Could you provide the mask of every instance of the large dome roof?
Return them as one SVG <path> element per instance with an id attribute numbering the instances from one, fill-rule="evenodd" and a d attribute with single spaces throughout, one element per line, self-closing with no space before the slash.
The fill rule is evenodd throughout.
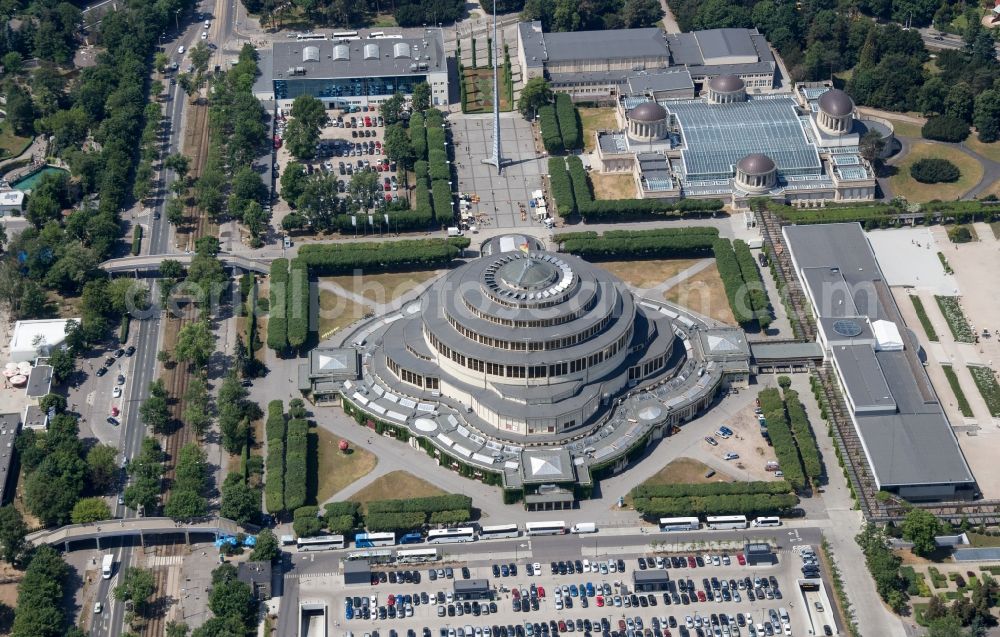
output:
<path id="1" fill-rule="evenodd" d="M 765 175 L 775 170 L 776 166 L 772 159 L 766 155 L 759 153 L 755 153 L 746 156 L 739 160 L 737 164 L 737 169 L 742 172 L 748 175 Z"/>
<path id="2" fill-rule="evenodd" d="M 667 114 L 665 108 L 655 102 L 647 101 L 631 109 L 628 114 L 629 119 L 642 122 L 654 122 L 664 120 Z"/>
<path id="3" fill-rule="evenodd" d="M 831 89 L 821 95 L 818 101 L 819 108 L 824 112 L 831 116 L 840 117 L 851 114 L 854 109 L 854 103 L 850 96 L 843 91 L 838 89 Z"/>
<path id="4" fill-rule="evenodd" d="M 736 92 L 745 89 L 745 83 L 741 78 L 733 74 L 725 74 L 714 77 L 709 83 L 709 88 L 713 91 L 719 93 L 727 93 Z"/>

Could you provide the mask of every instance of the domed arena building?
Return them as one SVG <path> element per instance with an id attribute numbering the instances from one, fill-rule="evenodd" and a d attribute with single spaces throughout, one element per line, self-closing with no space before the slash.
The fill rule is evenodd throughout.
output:
<path id="1" fill-rule="evenodd" d="M 441 459 L 512 489 L 534 484 L 590 484 L 592 469 L 623 470 L 632 452 L 656 441 L 709 406 L 720 389 L 747 384 L 750 353 L 742 331 L 720 325 L 669 304 L 637 298 L 620 280 L 598 266 L 568 254 L 548 252 L 534 238 L 507 234 L 485 242 L 478 257 L 451 270 L 395 314 L 370 319 L 345 336 L 340 347 L 318 347 L 300 376 L 319 401 L 324 365 L 332 361 L 352 372 L 322 387 L 360 421 L 426 441 L 421 446 Z"/>

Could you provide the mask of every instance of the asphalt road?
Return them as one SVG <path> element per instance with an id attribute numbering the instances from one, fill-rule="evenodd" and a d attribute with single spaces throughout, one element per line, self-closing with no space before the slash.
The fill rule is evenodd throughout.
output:
<path id="1" fill-rule="evenodd" d="M 962 37 L 952 34 L 942 33 L 930 28 L 921 28 L 919 32 L 926 48 L 931 49 L 965 49 L 965 43 Z M 1000 44 L 995 47 L 1000 58 Z"/>

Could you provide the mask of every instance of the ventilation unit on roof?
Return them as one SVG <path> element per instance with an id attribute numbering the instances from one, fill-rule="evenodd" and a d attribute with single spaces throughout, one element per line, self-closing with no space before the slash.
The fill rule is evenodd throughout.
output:
<path id="1" fill-rule="evenodd" d="M 333 59 L 339 61 L 347 61 L 350 59 L 349 46 L 345 44 L 341 44 L 334 47 Z"/>
<path id="2" fill-rule="evenodd" d="M 379 46 L 375 44 L 366 44 L 363 48 L 364 59 L 368 60 L 373 59 L 378 59 L 380 54 Z"/>
<path id="3" fill-rule="evenodd" d="M 315 46 L 308 46 L 303 49 L 302 58 L 302 62 L 319 62 L 320 56 L 319 47 Z"/>

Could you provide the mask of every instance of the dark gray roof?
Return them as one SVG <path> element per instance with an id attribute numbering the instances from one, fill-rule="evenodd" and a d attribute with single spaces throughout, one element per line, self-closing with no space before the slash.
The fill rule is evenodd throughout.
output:
<path id="1" fill-rule="evenodd" d="M 52 367 L 47 365 L 36 365 L 31 371 L 28 380 L 26 391 L 27 397 L 39 398 L 46 395 L 50 391 L 52 380 Z"/>
<path id="2" fill-rule="evenodd" d="M 902 351 L 876 351 L 868 344 L 833 346 L 832 354 L 849 397 L 861 410 L 852 415 L 870 465 L 880 488 L 925 485 L 969 485 L 975 481 L 917 354 L 919 346 L 910 330 L 900 329 L 906 348 Z M 816 301 L 821 318 L 864 316 L 892 321 L 900 327 L 904 324 L 861 226 L 855 222 L 806 226 L 788 226 L 782 229 L 795 265 L 808 295 Z"/>
<path id="3" fill-rule="evenodd" d="M 725 74 L 748 75 L 773 73 L 775 69 L 775 60 L 765 37 L 755 30 L 741 29 L 725 29 L 721 30 L 699 31 L 687 33 L 670 34 L 666 36 L 670 50 L 672 66 L 686 65 L 693 77 L 697 80 L 708 76 L 712 77 Z"/>
<path id="4" fill-rule="evenodd" d="M 542 49 L 545 61 L 554 62 L 580 60 L 609 60 L 639 58 L 659 58 L 668 59 L 669 53 L 663 31 L 656 28 L 547 33 L 542 36 Z"/>
<path id="5" fill-rule="evenodd" d="M 14 441 L 19 431 L 21 420 L 19 414 L 0 414 L 0 503 L 6 503 L 8 499 L 7 488 L 13 489 L 16 485 L 17 476 L 11 473 L 11 465 L 14 449 Z"/>
<path id="6" fill-rule="evenodd" d="M 764 341 L 749 344 L 753 359 L 757 362 L 783 361 L 808 358 L 819 359 L 823 358 L 823 351 L 816 342 L 787 342 L 781 343 Z"/>
<path id="7" fill-rule="evenodd" d="M 737 164 L 737 168 L 746 174 L 751 175 L 763 175 L 774 171 L 776 168 L 774 161 L 766 155 L 759 153 L 754 153 L 741 158 Z"/>
<path id="8" fill-rule="evenodd" d="M 633 580 L 636 584 L 643 583 L 661 583 L 669 580 L 669 575 L 665 570 L 657 568 L 649 570 L 633 570 Z"/>
<path id="9" fill-rule="evenodd" d="M 819 108 L 824 112 L 834 117 L 844 116 L 852 113 L 854 109 L 854 103 L 850 96 L 840 89 L 831 89 L 821 95 L 818 101 Z"/>
<path id="10" fill-rule="evenodd" d="M 353 78 L 407 75 L 412 73 L 443 72 L 447 70 L 440 31 L 434 30 L 419 38 L 385 39 L 367 39 L 340 43 L 333 41 L 275 42 L 272 46 L 272 75 L 274 79 L 285 79 L 293 77 L 294 69 L 302 69 L 295 78 Z M 308 61 L 303 58 L 307 47 L 318 47 L 318 61 Z"/>
<path id="11" fill-rule="evenodd" d="M 628 112 L 629 119 L 641 122 L 657 122 L 665 119 L 667 114 L 666 109 L 657 103 L 652 101 L 647 101 L 635 107 Z"/>
<path id="12" fill-rule="evenodd" d="M 690 74 L 686 69 L 657 72 L 643 71 L 631 73 L 627 77 L 627 82 L 630 94 L 635 95 L 667 91 L 693 90 L 694 84 Z"/>
<path id="13" fill-rule="evenodd" d="M 473 579 L 463 580 L 454 580 L 454 592 L 478 592 L 490 590 L 489 580 L 485 579 Z"/>

